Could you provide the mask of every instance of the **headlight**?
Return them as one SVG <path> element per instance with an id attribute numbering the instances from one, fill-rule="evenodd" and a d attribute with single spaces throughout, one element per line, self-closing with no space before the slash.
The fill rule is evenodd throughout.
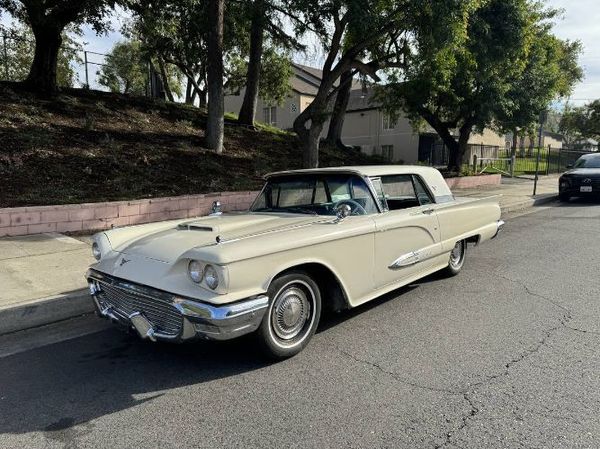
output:
<path id="1" fill-rule="evenodd" d="M 204 277 L 206 284 L 210 289 L 214 290 L 218 287 L 219 283 L 219 279 L 217 271 L 212 265 L 207 265 L 204 270 Z"/>
<path id="2" fill-rule="evenodd" d="M 101 259 L 101 252 L 99 246 L 97 242 L 93 242 L 92 247 L 92 253 L 95 259 L 98 261 Z"/>
<path id="3" fill-rule="evenodd" d="M 193 282 L 197 283 L 201 283 L 201 282 L 203 278 L 203 267 L 201 263 L 197 261 L 193 260 L 189 262 L 188 267 L 188 271 L 189 275 Z"/>

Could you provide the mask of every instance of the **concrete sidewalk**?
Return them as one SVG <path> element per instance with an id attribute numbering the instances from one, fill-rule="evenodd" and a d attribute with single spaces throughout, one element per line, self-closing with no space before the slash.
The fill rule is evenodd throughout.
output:
<path id="1" fill-rule="evenodd" d="M 85 270 L 93 261 L 90 248 L 90 237 L 69 237 L 59 234 L 53 233 L 16 237 L 0 238 L 0 335 L 47 324 L 91 312 L 93 309 L 84 277 Z M 557 196 L 557 176 L 542 177 L 538 184 L 538 195 L 532 197 L 533 181 L 521 179 L 504 179 L 502 185 L 460 190 L 454 190 L 455 196 L 485 197 L 495 195 L 502 195 L 500 202 L 504 214 L 535 206 L 555 200 Z"/>

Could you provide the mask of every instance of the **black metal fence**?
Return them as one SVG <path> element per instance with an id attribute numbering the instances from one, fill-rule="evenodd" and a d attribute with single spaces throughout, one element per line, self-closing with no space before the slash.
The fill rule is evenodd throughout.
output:
<path id="1" fill-rule="evenodd" d="M 497 146 L 474 144 L 470 144 L 463 159 L 464 163 L 464 169 L 478 173 L 500 173 L 507 176 L 533 176 L 536 172 L 540 174 L 553 174 L 563 172 L 581 156 L 590 152 L 565 148 L 553 148 L 549 146 L 544 148 L 530 147 L 517 149 L 513 160 L 511 149 Z M 449 153 L 447 147 L 442 143 L 437 142 L 431 145 L 431 149 L 426 159 L 420 162 L 436 167 L 442 167 L 447 166 L 449 159 Z"/>
<path id="2" fill-rule="evenodd" d="M 581 156 L 590 152 L 565 148 L 553 148 L 549 146 L 542 148 L 529 148 L 525 150 L 518 149 L 513 160 L 510 149 L 498 149 L 496 153 L 490 152 L 470 153 L 470 161 L 472 170 L 479 173 L 490 172 L 500 173 L 510 176 L 522 176 L 535 175 L 535 173 L 549 175 L 563 172 L 577 160 Z"/>

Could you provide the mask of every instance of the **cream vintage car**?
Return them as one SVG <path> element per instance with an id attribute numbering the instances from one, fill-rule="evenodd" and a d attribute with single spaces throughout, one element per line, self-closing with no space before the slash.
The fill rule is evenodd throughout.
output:
<path id="1" fill-rule="evenodd" d="M 438 170 L 417 166 L 363 166 L 303 170 L 274 173 L 267 176 L 265 185 L 248 212 L 222 214 L 216 209 L 211 216 L 113 229 L 94 236 L 93 251 L 96 261 L 86 274 L 98 314 L 136 330 L 142 338 L 179 342 L 194 338 L 224 340 L 255 332 L 263 349 L 270 355 L 279 358 L 292 356 L 304 348 L 316 330 L 323 307 L 338 310 L 355 307 L 439 270 L 455 275 L 463 268 L 468 243 L 478 244 L 495 237 L 503 224 L 497 198 L 477 199 L 455 198 Z"/>

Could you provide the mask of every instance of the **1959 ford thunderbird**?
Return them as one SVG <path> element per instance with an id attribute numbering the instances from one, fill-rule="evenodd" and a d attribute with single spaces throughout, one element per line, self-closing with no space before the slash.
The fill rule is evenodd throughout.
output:
<path id="1" fill-rule="evenodd" d="M 289 357 L 302 350 L 315 332 L 323 307 L 339 310 L 354 307 L 439 270 L 455 275 L 463 268 L 468 243 L 478 244 L 495 237 L 502 226 L 497 198 L 477 199 L 455 198 L 440 173 L 432 168 L 413 166 L 364 166 L 289 171 L 267 175 L 265 185 L 247 213 L 220 214 L 216 203 L 210 216 L 114 229 L 95 235 L 92 250 L 97 261 L 86 274 L 98 314 L 136 330 L 142 338 L 180 342 L 196 337 L 223 340 L 254 332 L 264 350 L 273 357 Z"/>

